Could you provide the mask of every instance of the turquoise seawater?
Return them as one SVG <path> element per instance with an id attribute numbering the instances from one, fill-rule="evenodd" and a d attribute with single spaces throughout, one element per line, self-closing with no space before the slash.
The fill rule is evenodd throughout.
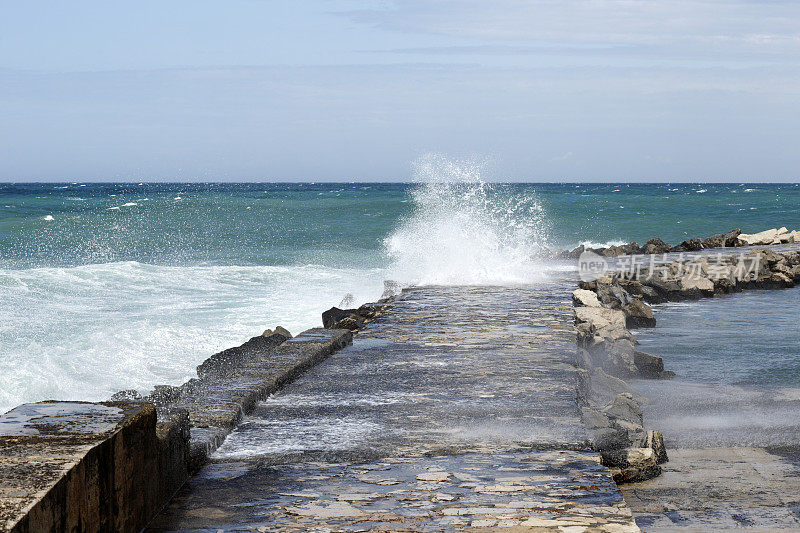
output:
<path id="1" fill-rule="evenodd" d="M 416 207 L 413 192 L 423 186 L 412 184 L 225 184 L 0 184 L 0 267 L 70 266 L 115 261 L 132 261 L 169 265 L 291 265 L 312 263 L 350 267 L 383 266 L 386 260 L 385 240 L 397 227 L 402 218 L 412 216 Z M 541 211 L 541 244 L 553 247 L 573 247 L 582 242 L 602 243 L 635 240 L 641 244 L 654 235 L 674 244 L 689 237 L 702 236 L 738 227 L 749 233 L 776 226 L 800 227 L 800 186 L 793 184 L 514 184 L 485 186 L 489 210 L 501 207 L 510 211 L 510 221 L 529 214 L 502 203 L 522 198 L 536 203 Z"/>
<path id="2" fill-rule="evenodd" d="M 159 383 L 179 383 L 193 376 L 194 367 L 211 354 L 280 324 L 295 332 L 320 324 L 320 313 L 330 306 L 378 299 L 388 278 L 401 284 L 530 283 L 547 276 L 548 266 L 535 259 L 539 249 L 648 239 L 656 235 L 674 244 L 689 237 L 704 236 L 738 227 L 749 233 L 778 226 L 800 229 L 800 187 L 796 185 L 732 184 L 478 184 L 423 177 L 424 184 L 341 183 L 247 184 L 0 184 L 0 412 L 23 401 L 70 398 L 100 400 L 123 388 L 146 390 Z"/>

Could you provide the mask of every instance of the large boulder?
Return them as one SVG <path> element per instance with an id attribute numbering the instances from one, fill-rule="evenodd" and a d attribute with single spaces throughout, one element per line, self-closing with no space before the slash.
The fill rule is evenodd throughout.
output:
<path id="1" fill-rule="evenodd" d="M 619 284 L 616 280 L 609 283 L 604 283 L 597 279 L 595 291 L 600 301 L 604 306 L 616 309 L 620 309 L 631 302 L 632 300 L 631 296 Z"/>
<path id="2" fill-rule="evenodd" d="M 745 234 L 743 233 L 738 236 L 738 243 L 743 246 L 764 245 L 772 244 L 773 242 L 779 234 L 788 232 L 785 228 L 781 228 L 782 231 L 774 228 L 753 234 Z"/>
<path id="3" fill-rule="evenodd" d="M 662 240 L 658 238 L 654 238 L 647 241 L 644 246 L 641 247 L 639 251 L 640 254 L 663 254 L 669 252 L 671 246 Z"/>
<path id="4" fill-rule="evenodd" d="M 644 284 L 640 281 L 636 280 L 621 279 L 617 281 L 621 287 L 629 294 L 633 297 L 643 300 L 648 303 L 662 303 L 666 301 L 655 289 Z"/>
<path id="5" fill-rule="evenodd" d="M 574 306 L 579 307 L 601 307 L 600 301 L 598 299 L 597 294 L 589 290 L 582 289 L 578 289 L 572 292 L 572 298 Z"/>
<path id="6" fill-rule="evenodd" d="M 663 358 L 637 350 L 634 353 L 634 361 L 641 377 L 653 379 L 658 379 L 666 377 L 672 377 L 665 373 L 664 367 Z"/>
<path id="7" fill-rule="evenodd" d="M 602 461 L 605 466 L 611 467 L 611 472 L 614 479 L 618 484 L 632 482 L 638 482 L 647 480 L 659 476 L 662 471 L 661 467 L 658 465 L 655 453 L 651 448 L 637 447 L 632 447 L 619 450 L 615 450 L 605 451 L 601 453 Z"/>
<path id="8" fill-rule="evenodd" d="M 669 250 L 671 252 L 686 252 L 699 251 L 703 249 L 703 242 L 698 238 L 693 238 L 682 242 L 678 245 Z"/>
<path id="9" fill-rule="evenodd" d="M 333 307 L 322 313 L 322 317 L 323 327 L 328 329 L 332 328 L 335 323 L 346 317 L 357 313 L 358 309 L 341 309 L 337 307 Z"/>
<path id="10" fill-rule="evenodd" d="M 611 404 L 604 408 L 602 412 L 611 419 L 627 421 L 641 426 L 643 423 L 643 414 L 640 406 L 631 393 L 620 393 L 614 399 Z"/>
<path id="11" fill-rule="evenodd" d="M 708 237 L 703 240 L 702 244 L 704 249 L 722 248 L 726 246 L 726 239 L 725 234 L 718 234 Z"/>
<path id="12" fill-rule="evenodd" d="M 625 314 L 620 310 L 601 307 L 579 307 L 575 308 L 576 324 L 587 323 L 591 325 L 594 333 L 603 337 L 614 339 L 632 337 L 626 328 L 626 321 Z"/>
<path id="13" fill-rule="evenodd" d="M 650 328 L 655 327 L 656 323 L 652 310 L 650 306 L 638 299 L 634 299 L 622 308 L 622 310 L 625 314 L 626 318 L 626 327 L 629 329 L 645 327 L 643 328 Z"/>
<path id="14" fill-rule="evenodd" d="M 738 238 L 741 233 L 741 229 L 736 229 L 732 230 L 725 234 L 725 247 L 734 247 L 738 245 Z"/>

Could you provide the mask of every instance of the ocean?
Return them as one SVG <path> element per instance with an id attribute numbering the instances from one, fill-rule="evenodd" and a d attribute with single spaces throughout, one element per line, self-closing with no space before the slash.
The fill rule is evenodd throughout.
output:
<path id="1" fill-rule="evenodd" d="M 320 324 L 320 312 L 339 303 L 355 305 L 380 298 L 385 279 L 409 284 L 498 284 L 537 283 L 554 267 L 535 258 L 540 250 L 647 240 L 655 235 L 671 243 L 737 228 L 749 233 L 779 226 L 800 229 L 800 189 L 799 185 L 730 184 L 486 184 L 427 177 L 416 183 L 205 183 L 68 183 L 0 184 L 0 413 L 24 401 L 51 399 L 104 400 L 119 389 L 149 390 L 155 384 L 178 384 L 193 376 L 195 366 L 216 351 L 238 344 L 268 328 L 282 325 L 294 333 Z"/>

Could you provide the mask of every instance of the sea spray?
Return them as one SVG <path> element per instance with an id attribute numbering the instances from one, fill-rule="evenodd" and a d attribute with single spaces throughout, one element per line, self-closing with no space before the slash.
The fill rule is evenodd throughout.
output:
<path id="1" fill-rule="evenodd" d="M 393 278 L 404 284 L 478 285 L 528 283 L 540 280 L 545 276 L 543 264 L 536 259 L 546 244 L 546 216 L 534 192 L 514 190 L 510 186 L 488 184 L 482 180 L 485 164 L 477 160 L 455 161 L 438 154 L 429 154 L 417 160 L 414 166 L 415 181 L 420 184 L 411 192 L 414 205 L 411 215 L 401 220 L 395 231 L 385 239 L 384 244 L 391 263 L 389 270 Z"/>

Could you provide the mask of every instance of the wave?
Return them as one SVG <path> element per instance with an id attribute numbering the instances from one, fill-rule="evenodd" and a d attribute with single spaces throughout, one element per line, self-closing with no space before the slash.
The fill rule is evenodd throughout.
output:
<path id="1" fill-rule="evenodd" d="M 429 154 L 415 161 L 414 174 L 419 186 L 411 192 L 415 208 L 383 242 L 391 263 L 389 270 L 393 278 L 404 284 L 425 285 L 475 285 L 528 283 L 540 280 L 545 276 L 543 264 L 535 259 L 546 244 L 546 216 L 537 198 L 531 191 L 520 193 L 507 186 L 486 184 L 482 179 L 485 163 L 474 160 L 456 161 L 439 154 Z"/>
<path id="2" fill-rule="evenodd" d="M 215 352 L 239 344 L 269 328 L 281 325 L 293 333 L 321 324 L 320 312 L 339 302 L 345 294 L 352 294 L 355 305 L 380 298 L 386 273 L 381 269 L 348 269 L 312 265 L 290 266 L 159 266 L 130 261 L 60 268 L 0 269 L 0 401 L 0 413 L 22 402 L 56 399 L 103 400 L 120 389 L 150 390 L 154 384 L 179 384 L 194 376 L 194 367 Z"/>

